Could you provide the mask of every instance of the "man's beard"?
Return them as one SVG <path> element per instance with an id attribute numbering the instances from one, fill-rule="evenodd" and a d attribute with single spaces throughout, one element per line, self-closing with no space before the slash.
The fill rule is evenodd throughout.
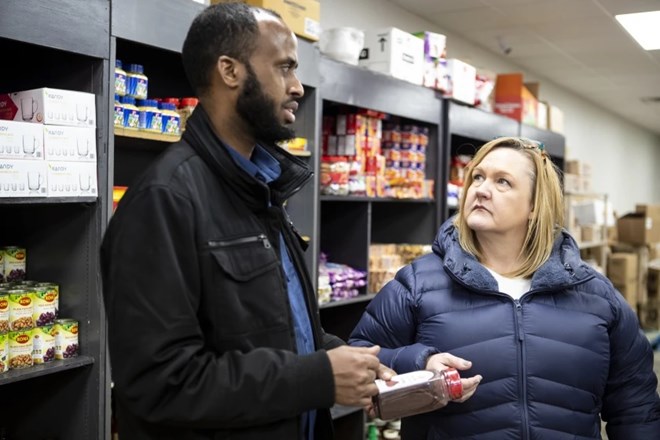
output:
<path id="1" fill-rule="evenodd" d="M 253 134 L 256 139 L 270 144 L 289 139 L 294 138 L 296 134 L 294 130 L 280 123 L 275 112 L 277 107 L 273 99 L 272 99 L 265 94 L 255 73 L 250 64 L 246 62 L 247 76 L 244 84 L 237 101 L 237 112 L 245 122 L 251 129 Z"/>

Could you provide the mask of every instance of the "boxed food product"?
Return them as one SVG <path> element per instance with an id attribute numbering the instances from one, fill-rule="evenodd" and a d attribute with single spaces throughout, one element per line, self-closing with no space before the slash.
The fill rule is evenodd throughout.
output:
<path id="1" fill-rule="evenodd" d="M 524 83 L 522 73 L 512 73 L 508 74 L 498 74 L 495 89 L 495 113 L 503 115 L 524 123 L 532 125 L 536 125 L 537 117 L 537 105 L 538 83 Z"/>

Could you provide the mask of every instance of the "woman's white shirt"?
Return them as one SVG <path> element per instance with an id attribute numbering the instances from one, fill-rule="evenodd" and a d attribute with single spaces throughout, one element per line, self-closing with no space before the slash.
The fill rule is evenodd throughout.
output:
<path id="1" fill-rule="evenodd" d="M 513 298 L 514 300 L 519 298 L 530 290 L 531 286 L 531 278 L 520 278 L 522 277 L 512 278 L 503 276 L 496 272 L 488 268 L 487 269 L 493 276 L 498 284 L 499 291 L 507 294 Z"/>

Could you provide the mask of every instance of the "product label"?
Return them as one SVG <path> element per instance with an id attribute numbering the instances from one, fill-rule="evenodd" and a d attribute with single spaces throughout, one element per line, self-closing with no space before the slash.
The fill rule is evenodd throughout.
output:
<path id="1" fill-rule="evenodd" d="M 425 383 L 431 379 L 434 375 L 433 371 L 424 370 L 416 371 L 409 373 L 394 376 L 388 381 L 377 379 L 375 382 L 381 394 L 397 390 L 414 385 Z"/>

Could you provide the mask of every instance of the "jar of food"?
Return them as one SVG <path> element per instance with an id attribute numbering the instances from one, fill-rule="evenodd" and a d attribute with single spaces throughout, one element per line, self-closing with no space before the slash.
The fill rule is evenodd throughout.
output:
<path id="1" fill-rule="evenodd" d="M 139 118 L 138 129 L 140 130 L 158 133 L 162 133 L 162 113 L 159 108 L 156 100 L 145 99 L 143 100 L 138 100 L 137 103 L 139 111 Z"/>
<path id="2" fill-rule="evenodd" d="M 173 135 L 178 136 L 180 133 L 180 117 L 176 110 L 174 103 L 168 102 L 162 102 L 159 104 L 162 114 L 162 134 Z"/>
<path id="3" fill-rule="evenodd" d="M 144 74 L 143 66 L 138 64 L 130 64 L 127 76 L 127 90 L 126 94 L 136 99 L 147 99 L 148 91 L 148 78 Z"/>
<path id="4" fill-rule="evenodd" d="M 463 391 L 460 376 L 457 370 L 453 368 L 440 371 L 436 370 L 421 370 L 394 376 L 388 381 L 377 379 L 376 383 L 380 393 L 373 397 L 373 402 L 377 417 L 384 420 L 396 419 L 435 410 L 446 406 L 449 401 L 461 397 Z"/>
<path id="5" fill-rule="evenodd" d="M 124 105 L 121 101 L 120 95 L 115 93 L 114 110 L 114 127 L 122 128 L 124 125 Z"/>
<path id="6" fill-rule="evenodd" d="M 123 68 L 122 62 L 120 60 L 116 60 L 115 67 L 115 76 L 114 74 L 115 79 L 114 94 L 120 96 L 125 96 L 127 91 L 127 75 Z"/>
<path id="7" fill-rule="evenodd" d="M 124 110 L 124 125 L 123 125 L 125 129 L 137 130 L 139 125 L 139 110 L 135 103 L 135 99 L 130 96 L 125 96 L 122 98 L 122 102 Z"/>
<path id="8" fill-rule="evenodd" d="M 180 115 L 180 128 L 182 133 L 185 129 L 185 127 L 187 120 L 191 115 L 198 103 L 198 99 L 193 97 L 186 97 L 181 99 L 180 105 L 178 111 Z"/>

